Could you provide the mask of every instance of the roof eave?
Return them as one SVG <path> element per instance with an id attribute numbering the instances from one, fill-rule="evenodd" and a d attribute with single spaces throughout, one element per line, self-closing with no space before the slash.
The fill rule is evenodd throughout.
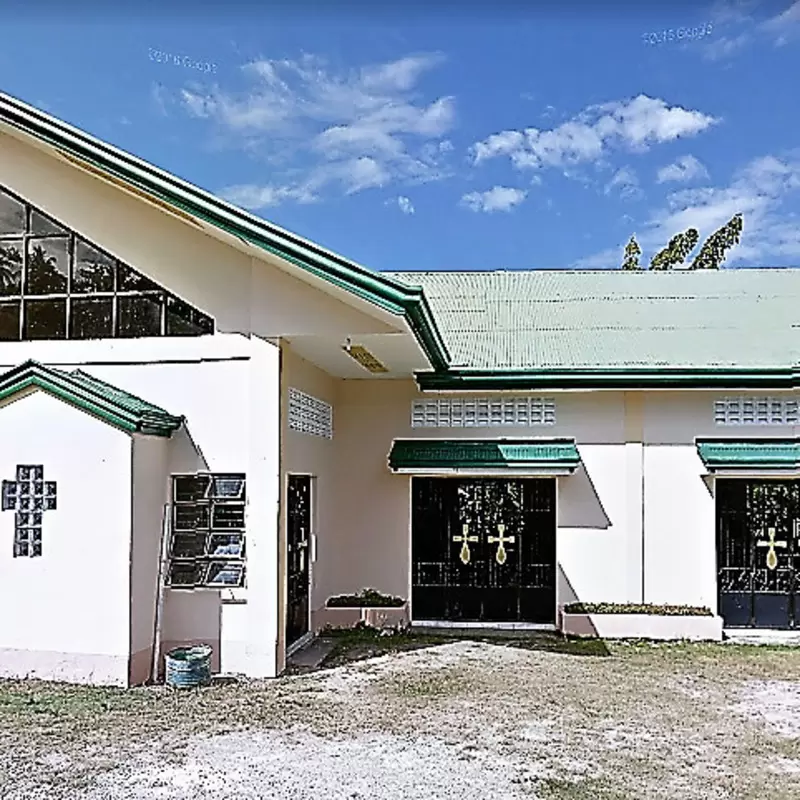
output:
<path id="1" fill-rule="evenodd" d="M 421 287 L 411 286 L 379 274 L 269 224 L 147 163 L 96 139 L 6 95 L 0 95 L 0 109 L 4 121 L 25 133 L 49 144 L 146 193 L 283 259 L 330 283 L 407 320 L 423 351 L 434 369 L 447 369 L 450 356 Z"/>
<path id="2" fill-rule="evenodd" d="M 183 424 L 183 418 L 170 415 L 137 414 L 123 408 L 112 401 L 75 383 L 68 376 L 35 362 L 29 361 L 7 372 L 0 380 L 0 402 L 29 388 L 37 388 L 47 392 L 70 404 L 96 416 L 111 425 L 128 433 L 139 433 L 167 438 Z"/>
<path id="3" fill-rule="evenodd" d="M 790 389 L 800 386 L 800 370 L 796 367 L 759 367 L 745 368 L 713 367 L 699 368 L 638 367 L 555 369 L 512 371 L 493 371 L 454 369 L 445 371 L 417 372 L 415 378 L 421 391 L 466 391 L 576 389 L 665 389 L 698 388 L 721 389 Z"/>

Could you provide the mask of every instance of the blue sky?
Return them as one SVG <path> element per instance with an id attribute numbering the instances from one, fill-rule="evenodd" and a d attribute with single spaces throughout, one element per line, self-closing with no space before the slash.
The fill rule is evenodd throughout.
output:
<path id="1" fill-rule="evenodd" d="M 738 211 L 745 213 L 743 243 L 730 254 L 727 266 L 800 266 L 800 2 L 658 3 L 646 11 L 631 3 L 497 3 L 384 6 L 380 13 L 367 3 L 259 7 L 241 2 L 219 12 L 198 4 L 135 4 L 142 11 L 111 14 L 98 6 L 78 6 L 69 17 L 54 4 L 28 6 L 12 1 L 0 10 L 4 47 L 0 53 L 0 87 L 12 94 L 274 222 L 375 269 L 617 268 L 626 239 L 635 231 L 647 259 L 675 233 L 693 224 L 704 238 Z"/>

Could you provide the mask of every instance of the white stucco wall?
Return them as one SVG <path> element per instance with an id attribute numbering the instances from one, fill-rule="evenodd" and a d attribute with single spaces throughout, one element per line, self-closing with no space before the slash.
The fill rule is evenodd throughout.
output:
<path id="1" fill-rule="evenodd" d="M 131 444 L 129 436 L 45 393 L 38 390 L 0 407 L 0 477 L 14 480 L 17 464 L 43 464 L 45 480 L 57 481 L 57 510 L 44 512 L 42 557 L 13 557 L 14 511 L 0 513 L 0 605 L 5 611 L 0 617 L 0 675 L 123 685 L 127 684 L 129 664 L 131 511 Z"/>
<path id="2" fill-rule="evenodd" d="M 344 381 L 337 387 L 335 458 L 340 467 L 332 472 L 332 509 L 337 547 L 325 550 L 329 557 L 319 571 L 325 578 L 316 587 L 317 599 L 374 585 L 383 592 L 408 596 L 410 566 L 409 523 L 410 477 L 390 474 L 385 461 L 394 438 L 575 437 L 584 465 L 572 476 L 558 478 L 558 601 L 683 603 L 717 608 L 714 480 L 704 479 L 705 470 L 693 444 L 696 436 L 796 436 L 794 427 L 726 427 L 714 423 L 714 400 L 732 395 L 764 393 L 722 391 L 576 392 L 555 393 L 557 423 L 551 426 L 476 428 L 410 428 L 411 401 L 421 396 L 411 381 Z"/>
<path id="3" fill-rule="evenodd" d="M 698 392 L 649 392 L 644 402 L 645 467 L 645 550 L 644 595 L 647 602 L 659 603 L 666 602 L 708 606 L 717 613 L 716 524 L 714 489 L 714 478 L 703 478 L 706 471 L 693 443 L 696 436 L 741 437 L 777 437 L 798 435 L 795 426 L 726 426 L 714 424 L 714 400 L 729 396 L 797 397 L 791 392 Z"/>
<path id="4" fill-rule="evenodd" d="M 133 494 L 132 517 L 133 531 L 130 558 L 131 613 L 130 628 L 130 683 L 137 685 L 146 682 L 150 677 L 152 663 L 158 593 L 158 581 L 164 511 L 167 500 L 168 472 L 170 441 L 162 437 L 142 436 L 137 434 L 132 437 L 132 478 Z"/>
<path id="5" fill-rule="evenodd" d="M 286 497 L 288 476 L 292 474 L 306 474 L 312 476 L 312 541 L 311 554 L 315 557 L 310 570 L 310 607 L 311 615 L 324 604 L 327 597 L 326 591 L 334 564 L 340 557 L 339 551 L 341 544 L 335 525 L 337 501 L 334 478 L 335 471 L 341 468 L 342 462 L 337 459 L 338 426 L 337 389 L 341 382 L 295 354 L 289 345 L 282 347 L 282 449 L 281 474 L 282 500 Z M 334 440 L 289 430 L 288 419 L 289 388 L 294 388 L 330 404 L 333 410 Z M 286 537 L 285 502 L 283 502 L 281 518 L 281 564 L 285 560 Z M 286 588 L 285 579 L 281 588 L 281 644 L 284 645 L 284 615 Z"/>

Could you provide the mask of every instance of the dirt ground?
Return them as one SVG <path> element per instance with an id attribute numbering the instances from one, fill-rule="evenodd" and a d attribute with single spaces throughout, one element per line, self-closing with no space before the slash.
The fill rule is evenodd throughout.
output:
<path id="1" fill-rule="evenodd" d="M 0 796 L 6 800 L 60 799 L 113 800 L 272 798 L 343 800 L 516 800 L 520 798 L 581 798 L 585 800 L 800 798 L 800 649 L 729 645 L 628 645 L 531 648 L 517 642 L 448 641 L 440 644 L 431 639 L 418 646 L 349 663 L 338 653 L 339 666 L 263 682 L 236 683 L 180 692 L 154 687 L 126 691 L 68 687 L 32 682 L 0 682 Z"/>

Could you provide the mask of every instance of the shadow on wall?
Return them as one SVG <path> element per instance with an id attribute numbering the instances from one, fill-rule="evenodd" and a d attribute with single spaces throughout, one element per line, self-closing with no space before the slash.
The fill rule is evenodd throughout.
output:
<path id="1" fill-rule="evenodd" d="M 580 602 L 580 599 L 562 566 L 559 562 L 557 568 L 557 597 L 559 598 L 557 610 L 557 627 L 563 631 L 563 611 L 564 607 L 572 603 Z M 588 618 L 593 636 L 598 637 L 598 632 L 590 618 Z"/>
<path id="2" fill-rule="evenodd" d="M 558 512 L 558 528 L 578 528 L 607 529 L 612 525 L 590 476 L 582 463 L 572 476 L 559 481 Z"/>
<path id="3" fill-rule="evenodd" d="M 159 676 L 163 679 L 165 654 L 174 647 L 207 644 L 213 648 L 211 667 L 213 672 L 220 672 L 220 652 L 222 639 L 223 593 L 228 590 L 208 589 L 172 589 L 166 586 L 165 590 L 159 666 Z M 168 481 L 176 474 L 190 474 L 209 471 L 208 462 L 185 424 L 172 436 Z"/>

